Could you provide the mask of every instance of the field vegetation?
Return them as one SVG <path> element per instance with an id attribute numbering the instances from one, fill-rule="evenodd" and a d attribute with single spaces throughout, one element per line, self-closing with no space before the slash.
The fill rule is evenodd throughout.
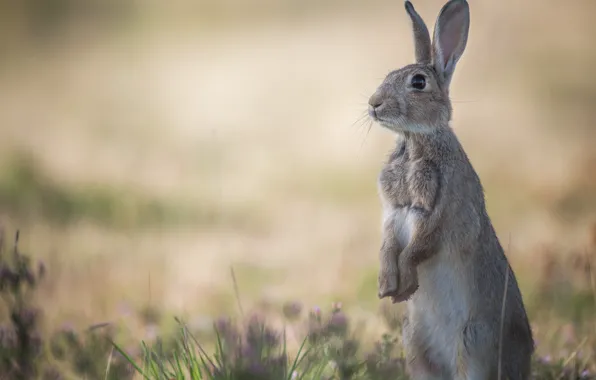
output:
<path id="1" fill-rule="evenodd" d="M 392 306 L 376 298 L 377 252 L 380 242 L 380 206 L 375 188 L 377 174 L 393 143 L 393 136 L 363 117 L 369 96 L 387 72 L 414 60 L 410 26 L 401 1 L 206 0 L 173 2 L 96 0 L 28 0 L 0 2 L 0 181 L 0 220 L 3 238 L 0 271 L 0 379 L 122 379 L 147 377 L 151 379 L 367 379 L 405 378 L 398 324 L 404 305 Z M 596 378 L 596 96 L 596 80 L 590 74 L 596 63 L 594 0 L 501 2 L 473 2 L 470 39 L 452 84 L 453 126 L 484 184 L 489 212 L 522 289 L 537 342 L 535 379 Z M 431 25 L 443 2 L 434 0 L 415 5 Z"/>

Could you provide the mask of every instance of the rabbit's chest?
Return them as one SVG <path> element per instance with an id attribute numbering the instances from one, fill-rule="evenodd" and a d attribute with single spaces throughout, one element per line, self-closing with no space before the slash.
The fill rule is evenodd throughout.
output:
<path id="1" fill-rule="evenodd" d="M 410 206 L 412 202 L 412 195 L 409 190 L 408 182 L 408 178 L 411 177 L 411 172 L 415 169 L 412 162 L 409 161 L 407 152 L 395 152 L 381 170 L 378 180 L 378 184 L 380 195 L 384 202 L 389 206 L 394 209 L 402 208 Z"/>

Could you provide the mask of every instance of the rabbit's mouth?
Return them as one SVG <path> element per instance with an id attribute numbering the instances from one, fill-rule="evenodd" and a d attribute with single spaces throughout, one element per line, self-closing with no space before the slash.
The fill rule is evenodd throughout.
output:
<path id="1" fill-rule="evenodd" d="M 395 131 L 399 131 L 403 130 L 406 123 L 402 114 L 398 106 L 389 101 L 371 98 L 368 108 L 368 113 L 371 119 L 386 128 Z"/>
<path id="2" fill-rule="evenodd" d="M 391 128 L 396 121 L 400 117 L 392 117 L 392 115 L 386 115 L 386 111 L 384 105 L 376 107 L 369 105 L 368 109 L 368 113 L 372 120 L 384 126 L 384 127 Z"/>
<path id="3" fill-rule="evenodd" d="M 368 108 L 368 114 L 374 121 L 379 122 L 379 117 L 377 113 L 377 108 L 371 105 L 369 105 Z"/>
<path id="4" fill-rule="evenodd" d="M 368 113 L 372 120 L 380 125 L 385 128 L 395 131 L 399 131 L 404 130 L 404 125 L 402 116 L 388 115 L 380 112 L 371 107 L 369 107 Z"/>
<path id="5" fill-rule="evenodd" d="M 395 116 L 394 115 L 388 116 L 383 115 L 379 116 L 377 113 L 376 117 L 371 116 L 375 122 L 376 122 L 381 126 L 393 132 L 401 134 L 404 133 L 427 134 L 433 133 L 434 129 L 427 125 L 409 122 L 408 119 L 401 115 Z"/>

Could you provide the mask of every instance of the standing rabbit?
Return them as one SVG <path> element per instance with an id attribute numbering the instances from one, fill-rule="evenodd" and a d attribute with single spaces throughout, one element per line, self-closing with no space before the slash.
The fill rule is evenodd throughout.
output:
<path id="1" fill-rule="evenodd" d="M 369 100 L 369 114 L 377 123 L 398 134 L 397 146 L 379 175 L 379 192 L 383 207 L 383 239 L 380 251 L 379 298 L 391 297 L 394 302 L 407 301 L 408 314 L 404 322 L 403 337 L 409 371 L 413 379 L 524 380 L 529 378 L 531 356 L 534 350 L 533 337 L 517 282 L 487 214 L 482 185 L 463 148 L 449 125 L 452 111 L 449 95 L 449 87 L 456 64 L 466 48 L 469 26 L 469 7 L 466 0 L 450 0 L 442 9 L 437 19 L 432 43 L 427 27 L 410 2 L 405 0 L 405 8 L 413 23 L 416 63 L 390 73 Z"/>

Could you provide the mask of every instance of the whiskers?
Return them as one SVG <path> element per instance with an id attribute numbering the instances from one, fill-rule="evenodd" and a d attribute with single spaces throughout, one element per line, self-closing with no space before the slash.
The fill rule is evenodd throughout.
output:
<path id="1" fill-rule="evenodd" d="M 351 127 L 356 127 L 360 132 L 365 131 L 364 137 L 361 144 L 360 148 L 363 147 L 370 132 L 372 128 L 374 121 L 369 115 L 367 110 L 364 110 L 360 116 L 352 123 Z"/>

